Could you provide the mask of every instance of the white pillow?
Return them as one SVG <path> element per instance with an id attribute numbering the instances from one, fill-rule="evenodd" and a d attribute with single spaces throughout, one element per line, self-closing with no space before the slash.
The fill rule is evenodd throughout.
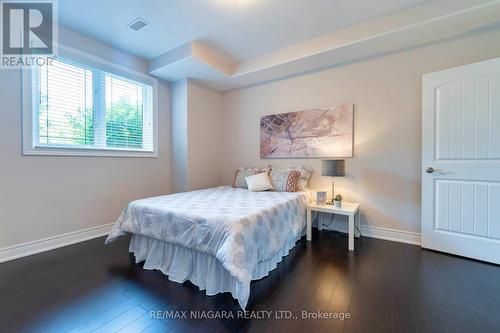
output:
<path id="1" fill-rule="evenodd" d="M 255 175 L 245 177 L 248 189 L 251 191 L 261 191 L 272 190 L 273 188 L 267 172 L 263 172 Z"/>

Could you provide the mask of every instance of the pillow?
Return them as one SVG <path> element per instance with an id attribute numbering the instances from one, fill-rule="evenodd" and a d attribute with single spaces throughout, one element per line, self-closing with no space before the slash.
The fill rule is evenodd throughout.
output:
<path id="1" fill-rule="evenodd" d="M 245 178 L 245 177 L 253 175 L 259 173 L 259 169 L 255 168 L 247 167 L 241 167 L 236 170 L 234 175 L 232 187 L 239 188 L 247 188 L 247 184 Z"/>
<path id="2" fill-rule="evenodd" d="M 313 169 L 309 167 L 303 166 L 299 166 L 301 167 L 289 167 L 285 169 L 292 170 L 296 170 L 300 172 L 300 179 L 304 179 L 304 180 L 308 181 L 311 179 L 313 171 Z"/>
<path id="3" fill-rule="evenodd" d="M 289 167 L 285 167 L 281 169 L 280 168 L 270 166 L 269 164 L 268 169 L 273 170 L 288 170 L 286 171 L 296 170 L 300 172 L 300 176 L 297 184 L 297 188 L 296 191 L 302 191 L 308 188 L 309 184 L 309 181 L 312 176 L 313 169 L 309 167 L 303 166 L 295 167 L 293 166 Z"/>
<path id="4" fill-rule="evenodd" d="M 309 186 L 309 181 L 307 179 L 299 178 L 298 182 L 297 183 L 297 191 L 302 191 L 306 190 Z"/>
<path id="5" fill-rule="evenodd" d="M 262 172 L 255 175 L 253 175 L 245 177 L 248 189 L 255 192 L 257 191 L 261 191 L 272 190 L 273 188 L 272 184 L 271 183 L 267 172 Z"/>
<path id="6" fill-rule="evenodd" d="M 296 170 L 282 170 L 272 169 L 271 174 L 271 183 L 273 187 L 276 191 L 285 192 L 296 192 L 298 189 L 298 181 L 300 176 L 300 172 Z"/>

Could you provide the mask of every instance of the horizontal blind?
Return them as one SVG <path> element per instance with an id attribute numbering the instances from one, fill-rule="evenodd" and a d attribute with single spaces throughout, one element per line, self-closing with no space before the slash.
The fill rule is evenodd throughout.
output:
<path id="1" fill-rule="evenodd" d="M 38 129 L 35 133 L 36 144 L 43 146 L 98 149 L 154 151 L 153 142 L 153 90 L 151 86 L 87 66 L 63 59 L 59 59 L 50 65 L 40 67 L 34 81 L 34 86 L 38 91 L 39 99 L 37 115 Z"/>
<path id="2" fill-rule="evenodd" d="M 94 141 L 93 122 L 93 96 L 92 91 L 93 79 L 91 71 L 82 67 L 60 61 L 54 61 L 52 66 L 41 66 L 39 70 L 38 81 L 39 93 L 38 124 L 38 143 L 45 145 L 64 145 L 93 146 Z"/>
<path id="3" fill-rule="evenodd" d="M 148 149 L 152 146 L 152 138 L 144 135 L 149 132 L 149 128 L 151 125 L 151 120 L 149 116 L 152 112 L 152 103 L 151 88 L 144 85 L 128 81 L 112 75 L 105 74 L 106 99 L 105 113 L 106 125 L 106 145 L 109 147 Z"/>

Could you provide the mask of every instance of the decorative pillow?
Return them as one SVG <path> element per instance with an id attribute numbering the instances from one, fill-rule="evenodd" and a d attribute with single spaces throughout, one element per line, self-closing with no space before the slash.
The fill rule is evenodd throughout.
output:
<path id="1" fill-rule="evenodd" d="M 312 176 L 313 169 L 309 167 L 305 166 L 294 167 L 294 166 L 282 168 L 282 169 L 269 165 L 268 168 L 271 172 L 274 170 L 279 170 L 283 171 L 285 170 L 289 171 L 292 170 L 296 170 L 300 172 L 300 176 L 297 185 L 297 190 L 295 191 L 302 191 L 308 188 L 309 184 L 309 181 Z"/>
<path id="2" fill-rule="evenodd" d="M 296 192 L 298 187 L 298 181 L 300 176 L 300 172 L 296 170 L 282 170 L 272 169 L 271 174 L 271 183 L 273 187 L 276 191 L 285 192 Z"/>
<path id="3" fill-rule="evenodd" d="M 306 190 L 309 186 L 309 181 L 307 179 L 299 178 L 298 182 L 297 183 L 297 191 L 302 191 Z"/>
<path id="4" fill-rule="evenodd" d="M 270 181 L 269 176 L 267 172 L 262 172 L 255 175 L 253 175 L 245 177 L 248 189 L 251 191 L 262 191 L 270 190 L 274 189 Z"/>
<path id="5" fill-rule="evenodd" d="M 311 179 L 313 171 L 313 169 L 309 167 L 303 166 L 299 166 L 301 167 L 289 167 L 286 169 L 291 170 L 296 170 L 300 172 L 300 179 L 304 179 L 308 181 Z"/>
<path id="6" fill-rule="evenodd" d="M 247 184 L 245 178 L 252 175 L 259 173 L 259 169 L 258 168 L 248 167 L 239 167 L 235 172 L 232 187 L 241 188 L 247 188 Z"/>

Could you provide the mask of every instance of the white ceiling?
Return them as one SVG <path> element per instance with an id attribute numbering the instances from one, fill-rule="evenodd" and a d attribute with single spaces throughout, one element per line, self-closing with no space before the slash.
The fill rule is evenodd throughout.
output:
<path id="1" fill-rule="evenodd" d="M 106 43 L 120 50 L 148 59 L 192 41 L 196 41 L 208 44 L 237 61 L 245 60 L 358 23 L 426 1 L 422 0 L 189 0 L 60 0 L 59 5 L 59 20 L 61 25 Z M 137 32 L 128 28 L 127 24 L 139 16 L 151 25 Z"/>
<path id="2" fill-rule="evenodd" d="M 472 35 L 494 29 L 500 29 L 500 0 L 435 0 L 407 8 L 304 41 L 247 60 L 239 61 L 220 56 L 217 49 L 196 41 L 185 44 L 148 61 L 148 74 L 169 81 L 173 81 L 190 78 L 216 90 L 224 91 L 275 80 L 348 63 L 420 46 L 466 35 Z"/>

